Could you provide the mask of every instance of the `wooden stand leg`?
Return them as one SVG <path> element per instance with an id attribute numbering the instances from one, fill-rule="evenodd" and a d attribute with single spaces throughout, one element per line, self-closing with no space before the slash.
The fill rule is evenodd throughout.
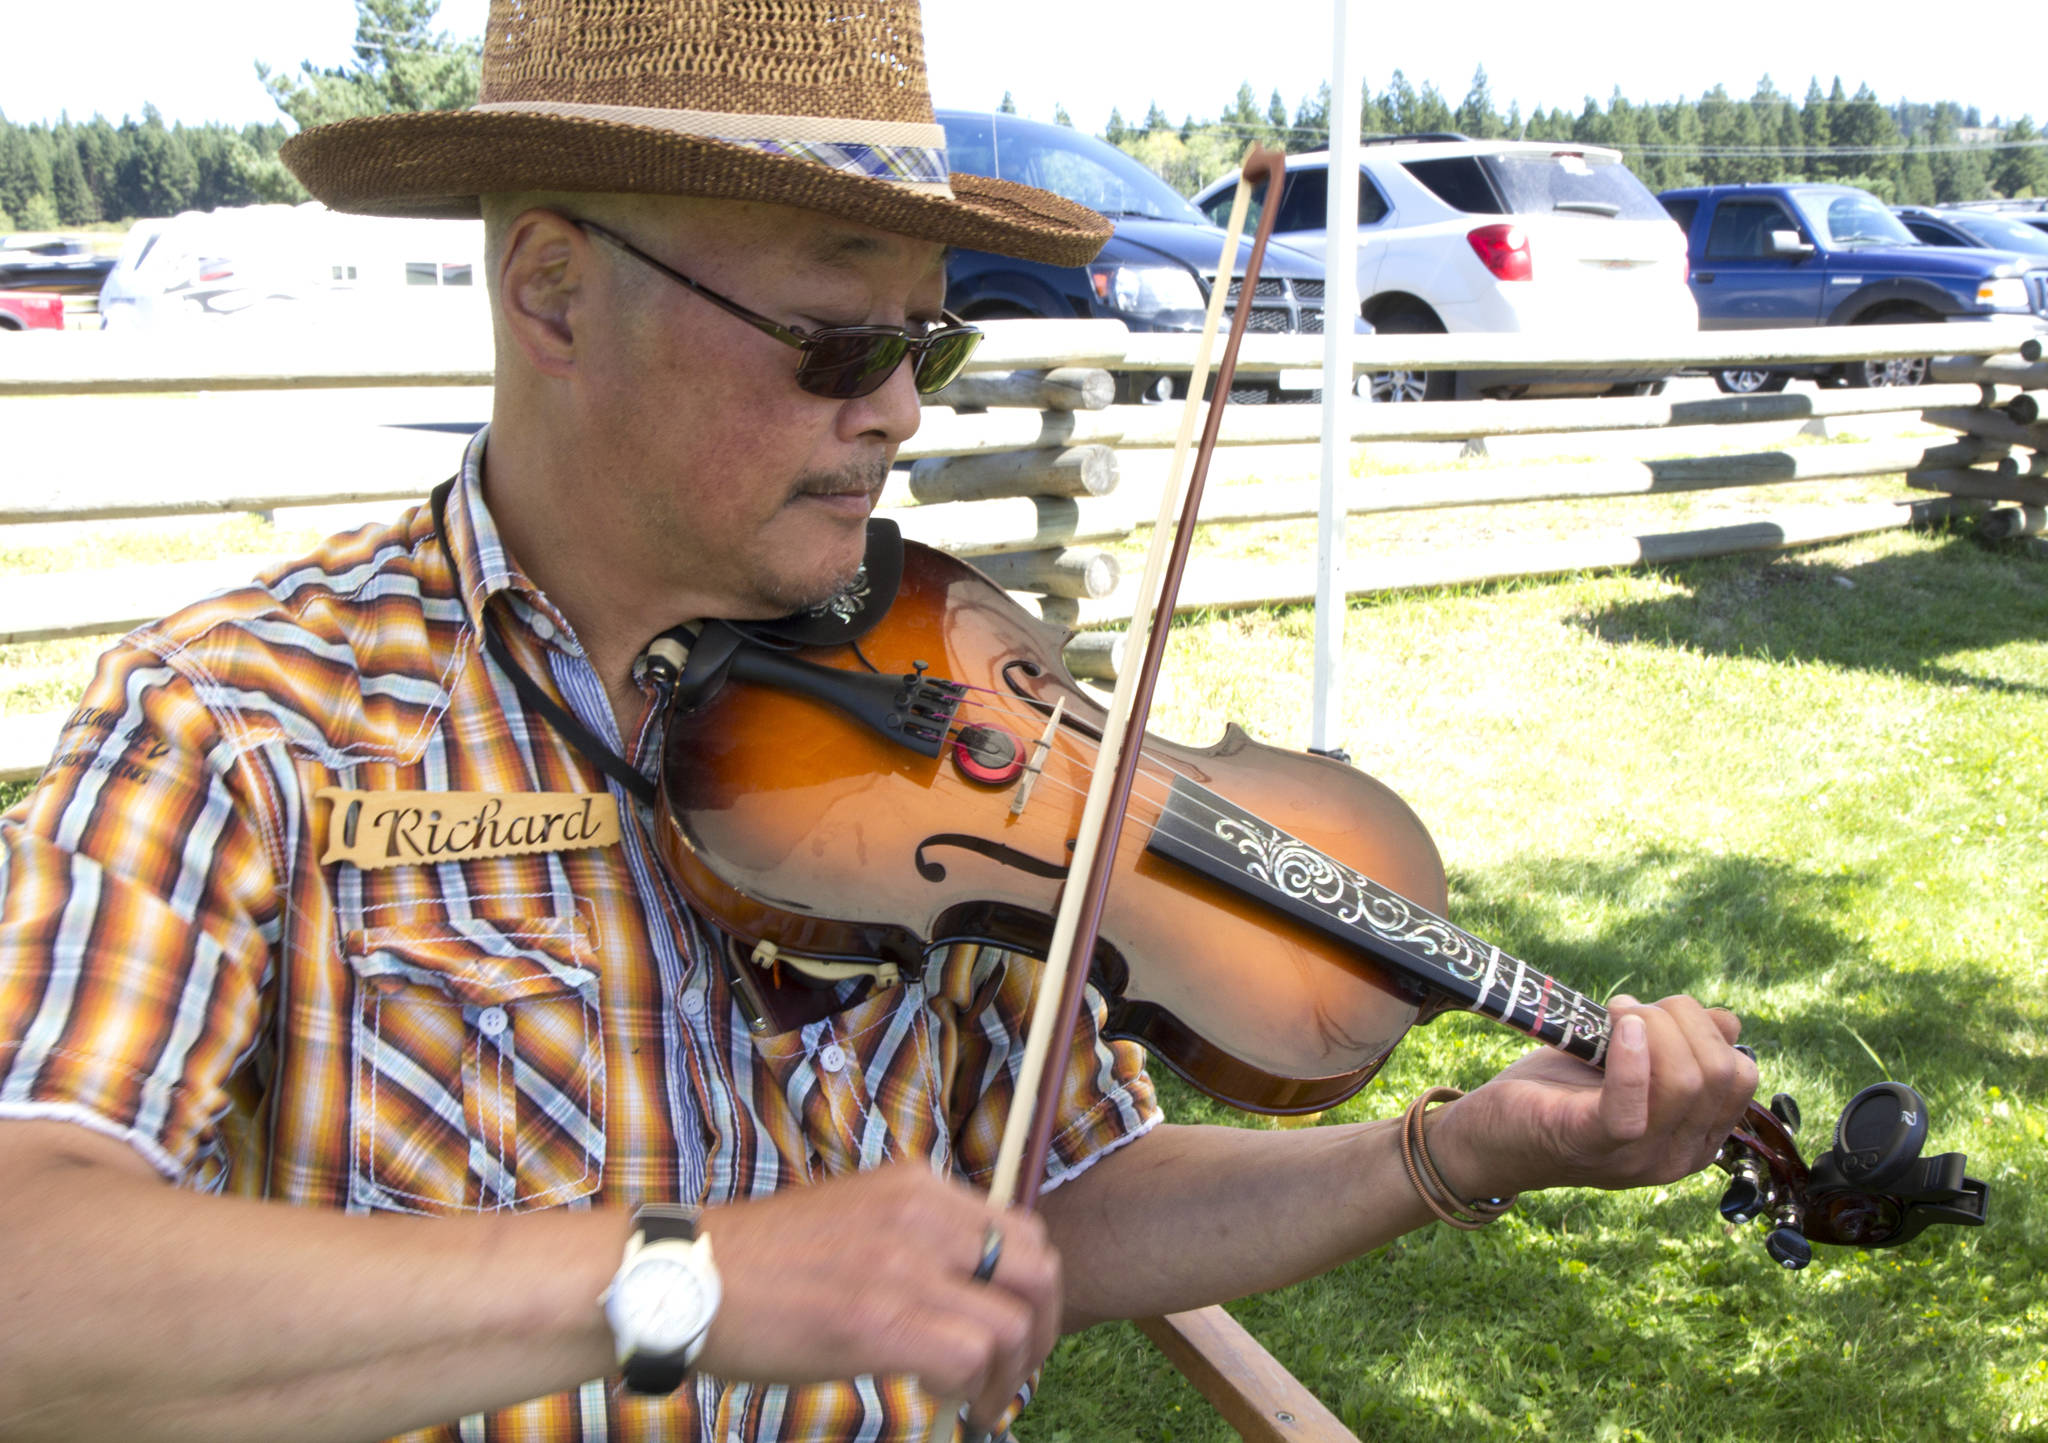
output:
<path id="1" fill-rule="evenodd" d="M 1356 1436 L 1219 1305 L 1193 1311 L 1137 1320 L 1138 1326 L 1247 1443 L 1360 1443 Z"/>

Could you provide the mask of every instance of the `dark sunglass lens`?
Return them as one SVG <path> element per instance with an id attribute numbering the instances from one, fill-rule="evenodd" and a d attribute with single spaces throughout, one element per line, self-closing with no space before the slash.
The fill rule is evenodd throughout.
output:
<path id="1" fill-rule="evenodd" d="M 979 344 L 983 333 L 970 328 L 959 328 L 939 332 L 926 339 L 918 357 L 915 370 L 916 389 L 923 394 L 932 394 L 942 389 L 957 377 Z"/>
<path id="2" fill-rule="evenodd" d="M 887 334 L 833 334 L 827 331 L 816 336 L 798 369 L 798 381 L 804 390 L 833 399 L 849 399 L 865 396 L 880 388 L 899 365 L 910 344 L 906 336 Z"/>

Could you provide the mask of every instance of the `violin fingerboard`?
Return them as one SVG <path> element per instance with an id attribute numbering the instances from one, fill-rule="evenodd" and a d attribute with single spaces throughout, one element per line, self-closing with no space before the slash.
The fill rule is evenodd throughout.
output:
<path id="1" fill-rule="evenodd" d="M 1196 783 L 1180 777 L 1148 841 L 1148 848 L 1322 933 L 1352 945 L 1405 980 L 1464 1009 L 1482 1014 L 1597 1067 L 1603 1065 L 1610 1035 L 1610 1017 L 1601 1005 Z"/>

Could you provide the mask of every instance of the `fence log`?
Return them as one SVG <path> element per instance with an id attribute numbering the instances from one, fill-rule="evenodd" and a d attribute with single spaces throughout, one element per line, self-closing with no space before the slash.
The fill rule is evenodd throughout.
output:
<path id="1" fill-rule="evenodd" d="M 1121 579 L 1122 569 L 1116 557 L 1107 552 L 1075 550 L 1039 550 L 981 556 L 976 563 L 983 572 L 1007 590 L 1079 599 L 1096 599 L 1114 593 Z"/>
<path id="2" fill-rule="evenodd" d="M 2017 352 L 2035 334 L 2030 320 L 2015 316 L 1934 333 L 1908 323 L 1835 328 L 1683 333 L 1616 343 L 1613 339 L 1533 333 L 1380 334 L 1356 339 L 1353 365 L 1360 372 L 1406 369 L 1445 370 L 1474 369 L 1603 370 L 1611 367 L 1687 369 L 1781 362 L 1913 358 L 1928 355 L 1930 345 L 1967 345 L 1975 358 Z M 1285 369 L 1322 367 L 1322 341 L 1315 336 L 1247 335 L 1240 351 L 1237 370 L 1244 375 L 1270 374 Z M 1130 335 L 1121 368 L 1138 371 L 1189 371 L 1193 349 L 1175 333 L 1149 332 Z"/>
<path id="3" fill-rule="evenodd" d="M 909 487 L 912 497 L 921 503 L 969 502 L 1006 497 L 1042 495 L 1073 496 L 1104 496 L 1115 489 L 1119 470 L 1113 449 L 1097 443 L 1056 450 L 1017 451 L 961 457 L 942 457 L 917 460 L 911 468 Z"/>
<path id="4" fill-rule="evenodd" d="M 985 335 L 965 368 L 970 373 L 1052 369 L 1064 367 L 1120 367 L 1124 362 L 1130 334 L 1122 322 L 1110 320 L 1058 320 L 1012 319 L 979 323 Z"/>
<path id="5" fill-rule="evenodd" d="M 1713 556 L 1817 544 L 1875 532 L 1927 525 L 1981 511 L 1982 502 L 1946 496 L 1916 503 L 1876 502 L 1848 506 L 1792 508 L 1771 518 L 1685 532 L 1569 539 L 1565 541 L 1472 548 L 1411 557 L 1382 557 L 1347 565 L 1347 596 L 1362 596 L 1386 592 L 1475 584 L 1522 577 L 1667 564 Z M 1176 610 L 1225 609 L 1306 602 L 1314 597 L 1313 568 L 1303 563 L 1210 564 L 1189 572 Z M 1129 588 L 1112 597 L 1080 604 L 1083 624 L 1097 624 L 1129 617 Z"/>
<path id="6" fill-rule="evenodd" d="M 132 566 L 115 569 L 81 569 L 0 577 L 0 644 L 118 633 L 159 618 L 206 595 L 247 582 L 279 559 L 251 555 L 201 561 Z"/>
<path id="7" fill-rule="evenodd" d="M 1085 631 L 1072 636 L 1065 649 L 1064 660 L 1069 673 L 1077 679 L 1114 682 L 1119 675 L 1127 654 L 1128 633 L 1123 631 Z"/>
<path id="8" fill-rule="evenodd" d="M 962 375 L 940 392 L 926 399 L 925 404 L 958 408 L 1020 407 L 1037 410 L 1066 411 L 1091 411 L 1105 409 L 1114 399 L 1115 380 L 1107 369 L 1068 366 L 1051 370 Z"/>
<path id="9" fill-rule="evenodd" d="M 1981 384 L 2011 385 L 2030 390 L 2048 388 L 2048 363 L 2029 363 L 2015 358 L 1999 357 L 1981 359 L 1962 357 L 1934 357 L 1931 362 L 1928 379 L 1937 382 L 1973 382 Z"/>
<path id="10" fill-rule="evenodd" d="M 64 721 L 69 712 L 67 711 L 0 717 L 0 783 L 30 780 L 40 775 L 52 755 Z"/>
<path id="11" fill-rule="evenodd" d="M 398 354 L 381 338 L 310 330 L 255 342 L 232 332 L 202 337 L 112 336 L 88 331 L 19 337 L 0 354 L 0 394 L 68 394 L 242 389 L 491 384 L 492 358 L 486 336 L 462 336 L 422 351 L 409 345 Z M 1354 359 L 1358 372 L 1403 369 L 1602 369 L 1613 366 L 1686 368 L 1781 362 L 1903 358 L 1927 354 L 1928 333 L 1911 325 L 1682 334 L 1621 347 L 1561 336 L 1475 333 L 1360 337 Z M 1171 333 L 1129 333 L 1120 322 L 1091 320 L 993 321 L 966 369 L 978 373 L 1069 367 L 1117 367 L 1130 370 L 1185 372 L 1192 366 L 1192 338 Z M 1317 336 L 1248 336 L 1238 366 L 1246 376 L 1321 365 L 1322 342 Z M 2032 327 L 2017 317 L 1969 326 L 1970 359 L 2024 352 Z M 1955 328 L 1945 328 L 1938 340 L 1953 344 Z"/>
<path id="12" fill-rule="evenodd" d="M 1626 460 L 1530 465 L 1508 470 L 1437 470 L 1410 472 L 1375 481 L 1350 481 L 1340 489 L 1338 502 L 1349 516 L 1476 506 L 1671 493 L 1903 473 L 1928 468 L 1961 468 L 1999 456 L 2002 447 L 1973 440 L 1939 446 L 1908 440 L 1845 444 L 1726 456 L 1642 461 Z M 1220 489 L 1207 495 L 1201 519 L 1206 524 L 1302 519 L 1317 514 L 1317 484 L 1304 482 Z"/>
<path id="13" fill-rule="evenodd" d="M 1905 479 L 1913 489 L 1941 492 L 1951 495 L 1991 501 L 2048 504 L 2048 481 L 2028 479 L 1999 468 L 1949 468 L 1910 472 Z"/>
<path id="14" fill-rule="evenodd" d="M 101 332 L 57 332 L 16 336 L 0 356 L 0 395 L 133 394 L 197 391 L 436 386 L 489 386 L 494 378 L 490 342 L 392 345 L 387 338 L 309 332 L 295 337 L 268 337 L 259 343 L 233 335 L 231 326 L 220 334 L 112 335 Z"/>
<path id="15" fill-rule="evenodd" d="M 2002 540 L 2040 536 L 2048 532 L 2048 501 L 2042 504 L 2012 507 L 2000 507 L 1986 513 L 1978 520 L 1977 535 L 1987 540 Z"/>
<path id="16" fill-rule="evenodd" d="M 1937 406 L 1923 411 L 1923 417 L 1930 424 L 1958 431 L 2009 446 L 2023 447 L 2036 452 L 2048 451 L 2048 425 L 2022 425 L 2003 412 L 1981 408 L 1950 408 Z"/>
<path id="17" fill-rule="evenodd" d="M 2003 408 L 2006 415 L 2016 423 L 2025 426 L 2031 426 L 2042 420 L 2042 409 L 2040 401 L 2036 396 L 2024 392 L 2005 404 Z"/>
<path id="18" fill-rule="evenodd" d="M 1023 497 L 909 508 L 886 513 L 900 524 L 905 536 L 958 556 L 973 558 L 1000 552 L 1060 548 L 1084 543 L 1116 540 L 1128 535 L 1138 523 L 1138 515 L 1128 498 Z"/>

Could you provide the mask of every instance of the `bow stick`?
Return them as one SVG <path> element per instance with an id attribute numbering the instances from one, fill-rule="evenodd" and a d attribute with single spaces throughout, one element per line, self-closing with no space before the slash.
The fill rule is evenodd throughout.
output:
<path id="1" fill-rule="evenodd" d="M 1278 205 L 1285 164 L 1283 154 L 1253 145 L 1245 157 L 1188 389 L 1188 396 L 1127 636 L 1144 644 L 1141 665 L 1120 675 L 1114 690 L 1035 1001 L 1014 1096 L 1028 1101 L 1021 1113 L 1014 1103 L 1001 1139 L 989 1195 L 1029 1212 L 1037 1205 L 1063 1074 L 1049 1062 L 1070 1052 L 1120 837 L 1169 628 L 1156 624 L 1163 615 L 1169 623 L 1192 541 L 1194 525 Z M 1176 518 L 1188 448 L 1203 403 L 1213 345 L 1226 304 L 1253 185 L 1263 178 L 1266 195 L 1196 456 Z M 949 1404 L 937 1413 L 928 1443 L 953 1443 L 961 1405 Z"/>

